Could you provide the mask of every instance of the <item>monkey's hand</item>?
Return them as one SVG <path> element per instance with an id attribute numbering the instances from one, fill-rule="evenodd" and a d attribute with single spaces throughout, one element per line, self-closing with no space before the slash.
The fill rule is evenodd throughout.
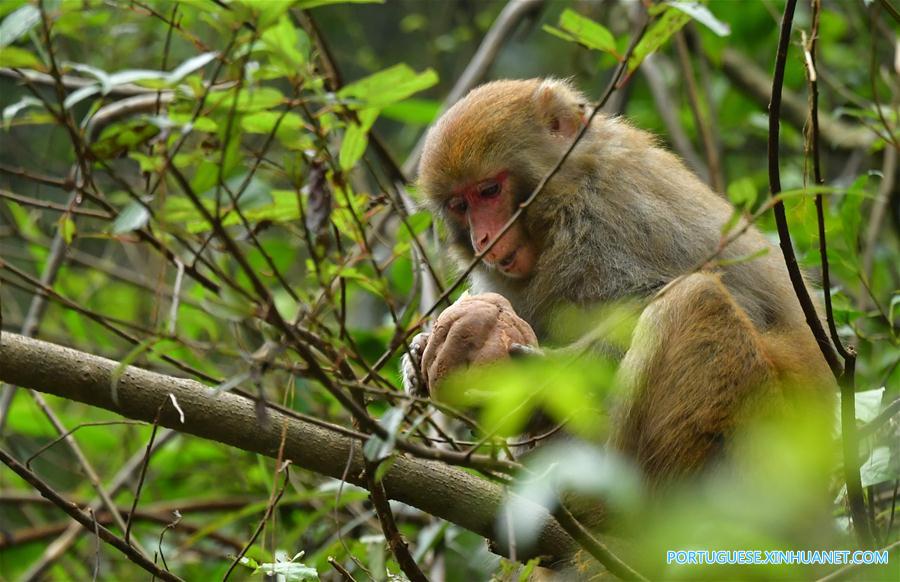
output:
<path id="1" fill-rule="evenodd" d="M 419 333 L 410 341 L 409 350 L 401 357 L 401 374 L 403 386 L 406 393 L 418 397 L 429 397 L 428 385 L 421 370 L 422 355 L 428 342 L 430 335 L 429 333 Z"/>
<path id="2" fill-rule="evenodd" d="M 534 346 L 525 344 L 513 343 L 509 349 L 509 355 L 515 359 L 525 359 L 539 357 L 543 357 L 547 355 L 544 349 L 543 349 L 538 346 Z"/>
<path id="3" fill-rule="evenodd" d="M 452 371 L 476 364 L 482 364 L 509 358 L 514 346 L 527 346 L 537 351 L 538 340 L 529 324 L 518 316 L 507 299 L 495 292 L 463 297 L 440 315 L 421 355 L 420 375 L 428 385 L 428 391 L 433 394 L 435 386 Z"/>

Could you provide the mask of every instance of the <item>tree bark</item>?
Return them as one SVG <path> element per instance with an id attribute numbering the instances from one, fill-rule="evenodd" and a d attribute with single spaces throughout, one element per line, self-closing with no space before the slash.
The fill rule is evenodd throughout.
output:
<path id="1" fill-rule="evenodd" d="M 161 406 L 160 424 L 178 431 L 271 457 L 277 456 L 283 429 L 286 435 L 284 454 L 297 466 L 338 479 L 343 476 L 348 458 L 353 455 L 346 481 L 364 487 L 362 446 L 340 432 L 287 416 L 270 408 L 265 425 L 258 424 L 254 403 L 244 397 L 227 392 L 216 393 L 199 382 L 165 375 L 130 366 L 122 371 L 113 394 L 112 377 L 121 364 L 115 361 L 12 333 L 1 333 L 0 338 L 0 381 L 106 409 L 128 418 L 152 422 Z M 496 542 L 496 518 L 504 497 L 510 494 L 504 487 L 450 465 L 400 455 L 382 480 L 388 496 L 458 525 Z M 538 555 L 559 557 L 570 554 L 577 545 L 544 508 L 533 504 L 532 517 L 545 523 L 535 546 L 529 553 L 517 548 L 519 560 Z M 176 399 L 185 417 L 183 425 L 169 395 Z"/>

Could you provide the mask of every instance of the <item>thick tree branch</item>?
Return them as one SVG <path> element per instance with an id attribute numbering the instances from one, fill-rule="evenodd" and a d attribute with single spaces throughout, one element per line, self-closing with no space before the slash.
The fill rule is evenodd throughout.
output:
<path id="1" fill-rule="evenodd" d="M 120 366 L 118 362 L 15 334 L 3 333 L 0 339 L 0 380 L 113 411 L 125 417 L 152 422 L 161 404 L 167 403 L 160 416 L 160 425 L 274 458 L 278 453 L 282 430 L 286 431 L 284 456 L 296 465 L 333 478 L 341 478 L 348 458 L 352 454 L 351 469 L 346 475 L 349 482 L 365 487 L 361 447 L 351 447 L 351 438 L 338 431 L 290 417 L 275 410 L 269 410 L 267 424 L 259 426 L 254 401 L 229 392 L 217 393 L 196 381 L 172 377 L 129 366 L 120 376 L 116 388 L 118 405 L 110 389 L 113 372 Z M 468 529 L 491 540 L 495 539 L 495 517 L 507 492 L 502 486 L 443 463 L 400 456 L 382 480 L 388 496 Z M 535 555 L 559 557 L 575 551 L 575 543 L 545 509 L 534 504 L 532 515 L 545 524 L 531 554 L 518 553 L 521 560 Z M 185 422 L 181 425 L 178 412 L 171 403 L 170 396 L 175 398 L 185 414 Z"/>

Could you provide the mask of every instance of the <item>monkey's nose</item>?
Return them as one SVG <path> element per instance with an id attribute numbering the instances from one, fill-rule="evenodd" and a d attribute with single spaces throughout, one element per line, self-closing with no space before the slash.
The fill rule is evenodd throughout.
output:
<path id="1" fill-rule="evenodd" d="M 491 239 L 489 234 L 485 233 L 479 238 L 473 237 L 474 241 L 474 247 L 477 253 L 479 253 L 487 246 Z"/>

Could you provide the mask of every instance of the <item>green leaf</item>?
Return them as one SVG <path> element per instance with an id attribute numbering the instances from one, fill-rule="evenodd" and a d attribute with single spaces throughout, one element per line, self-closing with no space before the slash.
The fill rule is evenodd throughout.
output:
<path id="1" fill-rule="evenodd" d="M 269 194 L 272 201 L 253 208 L 242 208 L 242 214 L 251 223 L 266 221 L 277 223 L 290 223 L 295 221 L 301 216 L 297 203 L 297 193 L 292 190 L 272 190 Z M 210 225 L 200 214 L 192 202 L 182 197 L 168 197 L 159 215 L 159 221 L 166 223 L 181 223 L 188 232 L 195 233 L 204 232 L 210 230 Z M 222 224 L 226 226 L 241 224 L 240 216 L 232 212 L 223 217 Z M 205 199 L 204 206 L 211 212 L 214 208 L 214 201 Z M 210 165 L 210 171 L 215 173 L 215 165 Z M 242 198 L 242 203 L 246 198 L 246 194 Z"/>
<path id="2" fill-rule="evenodd" d="M 214 133 L 218 131 L 218 124 L 213 119 L 203 116 L 199 116 L 195 120 L 192 113 L 182 113 L 171 111 L 168 115 L 169 120 L 187 131 L 187 127 L 190 123 L 190 129 L 208 133 Z"/>
<path id="3" fill-rule="evenodd" d="M 407 65 L 401 63 L 347 85 L 338 92 L 338 96 L 343 99 L 357 100 L 361 102 L 357 107 L 361 109 L 368 108 L 383 108 L 389 105 L 402 100 L 417 92 L 430 88 L 438 82 L 438 74 L 431 69 L 427 69 L 421 73 L 417 73 Z"/>
<path id="4" fill-rule="evenodd" d="M 38 222 L 32 216 L 27 208 L 18 204 L 8 204 L 8 208 L 12 215 L 12 218 L 16 226 L 22 233 L 25 239 L 37 240 L 41 238 L 43 234 L 38 226 Z"/>
<path id="5" fill-rule="evenodd" d="M 150 215 L 146 207 L 136 200 L 132 200 L 119 214 L 111 225 L 111 230 L 113 234 L 121 234 L 137 230 L 144 227 L 149 219 Z"/>
<path id="6" fill-rule="evenodd" d="M 379 462 L 376 468 L 375 472 L 374 479 L 376 483 L 380 483 L 394 465 L 397 459 L 396 455 L 392 455 L 389 457 Z"/>
<path id="7" fill-rule="evenodd" d="M 77 234 L 75 223 L 70 214 L 65 214 L 58 220 L 58 227 L 67 245 L 72 243 L 76 234 Z"/>
<path id="8" fill-rule="evenodd" d="M 729 36 L 731 32 L 730 26 L 716 18 L 711 12 L 708 7 L 701 3 L 696 1 L 670 0 L 669 4 L 674 8 L 682 11 L 711 30 L 716 35 L 722 37 Z"/>
<path id="9" fill-rule="evenodd" d="M 116 157 L 124 152 L 148 141 L 160 133 L 160 128 L 145 119 L 136 118 L 125 123 L 111 125 L 104 129 L 99 140 L 96 141 L 93 147 L 93 151 L 96 156 L 103 159 Z"/>
<path id="10" fill-rule="evenodd" d="M 306 129 L 304 120 L 298 114 L 275 111 L 262 111 L 244 115 L 241 121 L 241 127 L 245 132 L 269 135 L 277 127 L 275 137 L 281 144 L 290 149 L 303 151 L 314 148 L 313 134 Z"/>
<path id="11" fill-rule="evenodd" d="M 298 581 L 315 581 L 319 580 L 318 573 L 314 567 L 307 566 L 299 562 L 287 561 L 289 562 L 269 562 L 259 563 L 255 568 L 256 571 L 262 571 L 267 577 L 271 577 L 289 582 Z M 253 567 L 248 560 L 247 565 Z M 242 562 L 248 559 L 242 557 Z"/>
<path id="12" fill-rule="evenodd" d="M 357 3 L 355 4 L 372 3 L 383 4 L 385 0 L 299 0 L 296 7 L 300 9 L 308 9 L 323 6 L 345 3 Z"/>
<path id="13" fill-rule="evenodd" d="M 860 467 L 860 471 L 861 483 L 863 487 L 867 487 L 888 481 L 894 480 L 898 475 L 900 467 L 900 463 L 892 462 L 892 456 L 890 448 L 886 446 L 882 446 L 874 449 L 869 457 Z"/>
<path id="14" fill-rule="evenodd" d="M 309 40 L 305 32 L 296 28 L 287 16 L 282 16 L 276 25 L 265 31 L 261 38 L 262 43 L 274 53 L 279 56 L 288 70 L 298 71 L 308 60 L 307 56 L 310 46 Z"/>
<path id="15" fill-rule="evenodd" d="M 354 167 L 355 165 L 364 154 L 368 143 L 368 132 L 378 115 L 378 110 L 374 109 L 368 109 L 358 112 L 359 123 L 350 123 L 346 131 L 342 142 L 339 156 L 340 166 L 342 170 L 347 171 Z"/>
<path id="16" fill-rule="evenodd" d="M 345 171 L 351 170 L 363 155 L 367 146 L 368 140 L 367 132 L 359 125 L 355 123 L 351 123 L 344 134 L 344 138 L 342 142 L 339 156 L 341 169 Z"/>
<path id="17" fill-rule="evenodd" d="M 204 159 L 196 166 L 196 170 L 191 179 L 191 186 L 195 192 L 205 192 L 213 187 L 218 180 L 219 172 L 219 165 L 218 161 Z"/>
<path id="18" fill-rule="evenodd" d="M 149 173 L 162 171 L 166 160 L 160 155 L 156 155 L 150 156 L 137 151 L 132 151 L 128 153 L 128 157 L 138 162 L 139 166 L 141 172 Z"/>
<path id="19" fill-rule="evenodd" d="M 43 70 L 44 66 L 38 57 L 26 50 L 21 48 L 8 46 L 4 48 L 0 48 L 0 67 L 8 67 L 27 68 L 37 70 Z"/>
<path id="20" fill-rule="evenodd" d="M 28 32 L 39 22 L 41 17 L 39 9 L 35 5 L 27 4 L 7 16 L 0 25 L 0 48 L 3 48 L 13 43 Z"/>
<path id="21" fill-rule="evenodd" d="M 237 16 L 244 20 L 256 20 L 257 31 L 266 31 L 271 25 L 279 20 L 294 4 L 294 0 L 238 0 L 232 4 L 232 8 L 238 8 L 243 5 L 252 10 L 253 14 L 239 10 L 235 11 Z"/>
<path id="22" fill-rule="evenodd" d="M 101 92 L 102 88 L 100 85 L 87 85 L 89 86 L 82 87 L 71 93 L 66 97 L 63 103 L 64 108 L 69 109 L 81 101 L 91 96 Z"/>
<path id="23" fill-rule="evenodd" d="M 270 134 L 278 125 L 278 134 L 291 131 L 298 131 L 304 127 L 303 119 L 297 114 L 293 113 L 286 113 L 275 111 L 261 111 L 248 114 L 241 119 L 241 126 L 243 130 L 249 133 Z"/>
<path id="24" fill-rule="evenodd" d="M 377 462 L 387 458 L 392 454 L 395 445 L 397 433 L 405 416 L 406 412 L 403 408 L 397 407 L 392 407 L 379 420 L 379 424 L 384 428 L 387 434 L 385 439 L 373 434 L 365 444 L 363 448 L 364 455 L 370 462 Z"/>
<path id="25" fill-rule="evenodd" d="M 745 177 L 732 182 L 727 189 L 727 196 L 736 207 L 749 210 L 755 204 L 758 194 L 756 187 L 752 178 Z"/>
<path id="26" fill-rule="evenodd" d="M 881 411 L 884 398 L 885 387 L 876 389 L 861 391 L 855 393 L 855 416 L 857 420 L 866 423 L 871 422 Z"/>
<path id="27" fill-rule="evenodd" d="M 5 0 L 4 2 L 0 2 L 0 17 L 7 15 L 20 8 L 21 6 L 29 3 L 29 0 Z"/>
<path id="28" fill-rule="evenodd" d="M 440 111 L 441 103 L 435 100 L 410 98 L 401 102 L 389 105 L 382 110 L 382 116 L 408 124 L 427 125 L 434 121 L 437 117 Z"/>
<path id="29" fill-rule="evenodd" d="M 533 558 L 526 563 L 519 573 L 518 578 L 518 582 L 527 582 L 532 579 L 532 574 L 536 568 L 540 564 L 541 558 Z"/>
<path id="30" fill-rule="evenodd" d="M 459 407 L 476 407 L 482 410 L 481 421 L 485 429 L 503 436 L 518 435 L 537 410 L 545 410 L 552 419 L 567 423 L 567 428 L 583 436 L 597 436 L 603 427 L 598 409 L 602 404 L 602 394 L 612 385 L 615 368 L 614 363 L 592 358 L 584 358 L 575 365 L 571 359 L 549 356 L 545 358 L 521 361 L 501 361 L 485 366 L 472 367 L 453 373 L 438 386 L 438 399 Z"/>
<path id="31" fill-rule="evenodd" d="M 242 89 L 237 97 L 237 110 L 242 112 L 272 109 L 283 103 L 284 97 L 282 93 L 273 87 L 258 87 L 251 89 Z M 229 111 L 235 99 L 235 91 L 225 91 L 210 94 L 207 99 L 208 105 L 212 108 L 218 108 L 223 111 Z"/>
<path id="32" fill-rule="evenodd" d="M 30 107 L 43 107 L 43 103 L 35 97 L 28 95 L 23 97 L 18 101 L 4 108 L 0 114 L 4 128 L 8 130 L 11 120 L 21 111 Z"/>
<path id="33" fill-rule="evenodd" d="M 647 56 L 655 52 L 667 42 L 671 36 L 680 30 L 691 20 L 691 16 L 684 11 L 673 8 L 667 4 L 660 18 L 654 22 L 634 50 L 628 64 L 628 71 L 634 71 Z"/>
<path id="34" fill-rule="evenodd" d="M 98 80 L 99 85 L 90 85 L 80 88 L 69 95 L 64 102 L 65 108 L 70 108 L 82 100 L 97 93 L 107 94 L 114 88 L 125 84 L 156 81 L 155 86 L 168 86 L 177 84 L 188 75 L 203 67 L 218 56 L 218 52 L 206 52 L 185 61 L 169 74 L 163 71 L 138 69 L 122 71 L 110 74 L 96 67 L 81 63 L 71 63 L 70 66 L 75 70 L 91 76 Z"/>
<path id="35" fill-rule="evenodd" d="M 179 82 L 188 75 L 198 70 L 215 59 L 219 53 L 214 51 L 210 51 L 193 57 L 185 61 L 171 72 L 165 75 L 165 80 L 168 84 L 173 85 Z"/>
<path id="36" fill-rule="evenodd" d="M 560 16 L 559 23 L 561 30 L 547 25 L 543 26 L 545 31 L 560 38 L 578 43 L 590 49 L 603 51 L 618 56 L 615 38 L 610 31 L 600 24 L 567 8 Z"/>
<path id="37" fill-rule="evenodd" d="M 838 292 L 833 292 L 832 297 L 833 311 L 835 322 L 839 325 L 849 325 L 861 318 L 866 316 L 865 312 L 856 308 L 854 304 L 845 294 Z M 833 249 L 829 247 L 829 252 L 830 258 L 833 253 Z"/>

